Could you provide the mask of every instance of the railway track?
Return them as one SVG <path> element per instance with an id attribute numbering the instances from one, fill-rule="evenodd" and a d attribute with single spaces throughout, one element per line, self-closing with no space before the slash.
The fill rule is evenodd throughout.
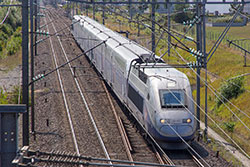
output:
<path id="1" fill-rule="evenodd" d="M 107 90 L 103 80 L 99 76 L 85 57 L 81 57 L 81 58 L 67 65 L 58 71 L 61 75 L 61 81 L 55 81 L 59 83 L 49 83 L 55 80 L 55 76 L 50 78 L 42 83 L 36 84 L 40 86 L 57 85 L 62 88 L 63 87 L 64 91 L 56 89 L 51 91 L 57 96 L 64 92 L 63 98 L 66 102 L 64 106 L 68 105 L 68 116 L 67 121 L 64 117 L 64 124 L 69 121 L 70 126 L 65 129 L 66 135 L 64 136 L 69 136 L 69 132 L 76 134 L 66 141 L 67 147 L 62 147 L 62 150 L 76 152 L 76 155 L 82 155 L 106 158 L 128 160 L 132 162 L 137 161 L 164 164 L 171 164 L 171 162 L 167 162 L 167 157 L 162 156 L 162 153 L 147 143 L 140 134 L 122 110 L 123 106 L 122 107 L 114 96 L 110 96 L 109 90 Z M 56 36 L 50 38 L 51 42 L 45 44 L 47 50 L 43 54 L 47 57 L 49 57 L 49 43 L 52 43 L 55 51 L 53 61 L 62 64 L 82 53 L 80 49 L 77 46 L 70 33 L 69 29 L 65 29 Z M 63 10 L 57 10 L 57 15 L 54 15 L 55 9 L 49 8 L 46 12 L 49 20 L 44 19 L 49 25 L 43 28 L 49 29 L 52 34 L 65 27 L 69 26 L 71 23 L 64 15 Z M 40 72 L 47 71 L 56 67 L 56 63 L 52 66 L 51 62 L 45 62 L 41 59 L 42 68 Z M 191 162 L 173 160 L 177 165 L 190 166 Z M 99 128 L 99 137 L 103 138 L 101 140 L 96 136 L 97 132 L 95 132 L 94 127 Z M 42 99 L 49 102 L 55 100 L 49 96 Z M 92 121 L 88 121 L 91 117 L 87 110 L 91 111 L 92 117 Z M 100 143 L 106 146 L 106 153 L 104 150 Z M 73 147 L 68 147 L 71 144 L 75 143 Z M 60 105 L 60 110 L 65 111 Z M 58 100 L 58 106 L 62 101 Z M 89 107 L 83 107 L 86 103 Z M 64 86 L 59 86 L 61 82 Z M 93 120 L 97 122 L 93 125 Z M 193 162 L 191 166 L 196 166 Z M 68 130 L 70 127 L 75 129 Z M 44 147 L 40 147 L 41 151 Z M 61 123 L 62 126 L 66 126 Z"/>
<path id="2" fill-rule="evenodd" d="M 102 84 L 109 101 L 110 104 L 115 117 L 116 122 L 118 126 L 118 128 L 122 137 L 123 144 L 127 147 L 125 147 L 127 155 L 130 161 L 133 161 L 134 158 L 137 161 L 145 161 L 145 159 L 149 162 L 155 162 L 155 156 L 157 160 L 158 159 L 159 162 L 162 162 L 162 164 L 169 164 L 173 165 L 173 164 L 170 159 L 169 160 L 166 155 L 163 157 L 165 157 L 163 161 L 162 158 L 158 155 L 160 155 L 157 150 L 157 149 L 154 148 L 153 151 L 155 153 L 151 154 L 145 154 L 145 150 L 147 150 L 149 146 L 144 142 L 141 141 L 144 139 L 139 139 L 137 138 L 142 136 L 138 135 L 134 135 L 137 132 L 135 131 L 129 133 L 131 134 L 130 139 L 133 135 L 134 140 L 134 141 L 131 145 L 127 134 L 127 127 L 125 130 L 122 119 L 117 115 L 115 108 L 111 99 L 108 91 L 103 81 L 101 81 Z M 127 126 L 128 125 L 132 123 L 127 122 Z M 65 23 L 64 21 L 64 26 L 68 26 Z M 132 146 L 136 147 L 136 149 L 133 149 Z M 131 152 L 133 152 L 133 155 L 131 155 Z M 129 129 L 133 129 L 135 128 L 131 128 Z M 151 152 L 150 150 L 147 151 Z M 139 150 L 140 148 L 140 152 Z M 168 159 L 167 161 L 166 160 L 167 159 Z"/>
<path id="3" fill-rule="evenodd" d="M 69 93 L 77 94 L 77 92 L 81 94 L 81 99 L 85 105 L 85 106 L 89 112 L 95 110 L 93 103 L 96 99 L 94 98 L 92 102 L 87 94 L 94 94 L 98 96 L 103 93 L 106 97 L 108 94 L 107 89 L 104 93 L 104 91 L 89 88 L 85 88 L 85 85 L 82 85 L 82 81 L 77 77 L 75 72 L 73 69 L 78 65 L 83 65 L 82 61 L 78 61 L 72 65 L 68 63 L 68 67 L 65 66 L 64 69 L 57 71 L 57 75 L 59 82 L 60 87 L 62 94 L 65 108 L 67 112 L 68 120 L 70 127 L 75 150 L 77 155 L 80 155 L 81 151 L 81 144 L 78 144 L 79 138 L 79 132 L 77 132 L 80 126 L 76 126 L 77 122 L 74 117 L 75 117 L 72 110 L 74 107 L 72 104 L 72 102 L 68 96 Z M 88 114 L 92 121 L 91 121 L 96 130 L 100 128 L 101 133 L 99 132 L 95 132 L 99 137 L 98 139 L 102 146 L 103 151 L 105 152 L 105 156 L 109 159 L 110 157 L 120 159 L 124 159 L 128 158 L 130 161 L 134 161 L 134 157 L 138 157 L 138 153 L 137 156 L 131 154 L 131 150 L 127 151 L 127 157 L 123 156 L 125 154 L 119 155 L 120 150 L 116 150 L 121 143 L 117 145 L 110 144 L 108 149 L 104 149 L 104 143 L 109 143 L 110 139 L 111 140 L 121 141 L 119 136 L 107 134 L 103 131 L 110 131 L 110 129 L 104 126 L 108 123 L 106 121 L 97 123 L 93 123 L 95 119 L 98 119 L 98 114 L 96 115 L 89 113 Z M 52 37 L 49 39 L 52 51 L 53 58 L 56 69 L 60 63 L 61 64 L 67 61 L 75 55 L 72 53 L 71 57 L 65 52 L 68 52 L 63 45 L 61 40 L 59 36 L 56 37 Z M 52 18 L 45 18 L 45 24 L 49 24 L 45 27 L 50 31 L 51 35 L 57 31 L 56 27 L 52 21 Z M 116 124 L 114 122 L 113 117 L 110 124 L 113 132 L 114 127 L 122 129 L 121 119 L 117 116 L 115 120 Z M 79 89 L 77 90 L 74 89 L 70 90 L 65 86 L 63 84 L 67 85 L 66 80 L 74 80 L 76 86 L 72 85 L 70 88 L 76 87 Z M 93 77 L 94 74 L 87 74 L 88 78 L 91 75 L 91 77 L 87 79 L 88 81 L 97 79 L 104 85 L 102 80 L 100 80 L 98 76 Z M 111 104 L 113 113 L 116 116 L 114 106 L 112 105 L 112 101 L 108 95 L 109 101 L 106 102 Z M 120 130 L 120 135 L 123 141 L 127 140 L 124 133 Z M 153 162 L 157 162 L 156 157 L 155 159 L 151 158 L 151 160 L 146 161 Z M 85 68 L 79 67 L 83 72 L 82 74 L 86 73 Z M 87 99 L 83 96 L 84 92 L 88 96 Z M 105 125 L 100 123 L 106 123 Z M 136 152 L 140 152 L 137 149 Z M 150 154 L 152 156 L 152 150 Z M 115 146 L 116 148 L 111 149 Z M 65 75 L 67 77 L 65 80 Z M 125 142 L 122 143 L 126 145 Z M 99 92 L 98 95 L 96 92 Z M 61 57 L 57 56 L 61 55 Z M 88 90 L 91 89 L 92 91 Z"/>
<path id="4" fill-rule="evenodd" d="M 175 164 L 175 165 L 180 166 L 189 166 L 196 167 L 194 166 L 201 167 L 209 167 L 210 165 L 205 162 L 205 164 L 202 159 L 198 158 L 191 150 L 187 149 L 188 150 L 184 150 L 178 151 L 180 150 L 170 151 L 166 151 L 167 154 Z"/>
<path id="5" fill-rule="evenodd" d="M 76 92 L 79 92 L 81 100 L 80 99 L 81 102 L 77 104 L 79 105 L 83 105 L 86 110 L 90 120 L 94 129 L 94 131 L 97 137 L 102 150 L 104 154 L 107 159 L 110 159 L 107 149 L 101 136 L 98 128 L 89 107 L 89 105 L 86 100 L 85 96 L 83 94 L 82 90 L 78 81 L 77 78 L 74 77 L 74 73 L 70 63 L 67 65 L 69 66 L 68 70 L 64 70 L 64 79 L 66 75 L 68 80 L 70 75 L 71 77 L 70 81 L 73 81 L 76 88 Z M 53 53 L 54 61 L 57 69 L 58 65 L 57 64 L 57 59 L 60 59 L 61 63 L 60 64 L 69 60 L 67 56 L 66 52 L 63 46 L 59 37 L 57 36 L 58 37 L 54 37 L 53 43 L 50 37 L 50 41 L 52 50 L 54 50 L 54 45 L 52 43 L 57 44 L 57 49 L 58 53 L 61 53 L 62 57 L 56 57 L 61 54 L 57 54 L 57 55 Z M 68 118 L 71 130 L 72 137 L 74 142 L 75 149 L 78 155 L 80 155 L 80 151 L 79 150 L 74 128 L 73 126 L 73 122 L 71 114 L 69 110 L 68 103 L 70 102 L 67 102 L 65 93 L 63 93 L 64 102 L 67 113 Z M 48 22 L 52 22 L 51 23 L 50 26 L 53 31 L 53 33 L 57 32 L 57 29 L 55 27 L 54 23 L 53 23 L 51 18 L 48 16 L 48 21 L 46 21 L 47 18 L 45 18 L 45 24 Z M 58 79 L 61 86 L 62 81 L 60 72 L 58 71 L 57 70 L 58 75 Z M 72 111 L 74 107 L 72 100 L 71 103 L 71 112 L 74 112 Z M 62 85 L 61 88 L 62 92 L 64 92 L 64 88 Z M 96 149 L 99 146 L 95 145 Z M 47 27 L 49 31 L 49 26 L 47 26 Z M 80 141 L 80 138 L 78 138 L 78 141 Z M 76 125 L 77 121 L 75 121 Z M 55 42 L 58 41 L 58 43 Z M 64 81 L 66 80 L 65 78 Z M 79 128 L 78 126 L 77 129 Z"/>

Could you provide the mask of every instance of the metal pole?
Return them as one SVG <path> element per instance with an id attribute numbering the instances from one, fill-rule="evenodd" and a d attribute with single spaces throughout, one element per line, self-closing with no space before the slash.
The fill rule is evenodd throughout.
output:
<path id="1" fill-rule="evenodd" d="M 77 3 L 75 1 L 74 6 L 74 15 L 72 16 L 77 15 Z"/>
<path id="2" fill-rule="evenodd" d="M 30 27 L 31 31 L 30 36 L 30 48 L 31 64 L 31 81 L 34 76 L 34 53 L 33 46 L 34 42 L 33 40 L 34 36 L 33 32 L 34 30 L 34 26 L 33 28 L 34 23 L 33 14 L 34 16 L 33 9 L 34 5 L 33 4 L 33 0 L 30 0 L 30 25 L 31 23 Z M 31 130 L 33 134 L 34 132 L 34 83 L 32 83 L 31 86 Z"/>
<path id="3" fill-rule="evenodd" d="M 95 3 L 93 3 L 93 18 L 95 21 Z M 91 1 L 94 2 L 94 0 Z"/>
<path id="4" fill-rule="evenodd" d="M 74 14 L 78 15 L 78 3 L 76 3 L 76 13 Z"/>
<path id="5" fill-rule="evenodd" d="M 34 140 L 36 140 L 35 129 L 35 114 L 34 99 L 34 94 L 33 95 L 33 108 L 31 108 L 34 112 L 32 116 L 32 131 L 34 138 Z M 38 21 L 37 19 L 38 8 L 37 4 L 39 0 L 34 0 L 35 3 L 35 5 L 36 3 L 34 12 L 35 16 L 35 32 L 37 32 L 38 28 L 38 23 L 37 25 Z M 37 38 L 37 34 L 35 34 L 35 54 L 34 56 L 38 55 L 37 54 L 37 43 L 36 45 Z M 34 63 L 31 64 L 34 66 Z M 33 92 L 34 93 L 34 90 Z"/>
<path id="6" fill-rule="evenodd" d="M 155 52 L 155 4 L 156 0 L 152 0 L 153 3 L 152 4 L 151 19 L 152 17 L 152 31 L 151 35 L 152 45 L 152 52 Z"/>
<path id="7" fill-rule="evenodd" d="M 246 56 L 247 52 L 245 50 L 244 61 L 244 67 L 246 67 Z"/>
<path id="8" fill-rule="evenodd" d="M 37 5 L 38 9 L 38 13 L 40 13 L 40 0 L 38 0 L 38 7 Z M 38 15 L 38 26 L 39 24 L 38 28 L 40 31 L 40 28 L 39 28 L 41 24 L 40 23 L 40 17 Z M 36 35 L 37 37 L 37 34 Z"/>
<path id="9" fill-rule="evenodd" d="M 137 35 L 139 38 L 140 34 L 140 30 L 139 17 L 137 17 L 137 24 L 138 30 Z"/>
<path id="10" fill-rule="evenodd" d="M 34 0 L 35 5 L 36 3 L 34 12 L 35 18 L 35 32 L 37 32 L 38 28 L 38 19 L 37 21 L 38 17 L 37 19 L 38 7 L 38 1 L 40 0 Z M 37 54 L 37 45 L 35 45 L 35 57 Z M 37 35 L 35 33 L 35 44 L 37 40 Z"/>
<path id="11" fill-rule="evenodd" d="M 88 10 L 89 6 L 90 5 L 86 4 L 86 14 L 88 17 Z"/>
<path id="12" fill-rule="evenodd" d="M 207 106 L 208 108 L 207 99 L 207 65 L 206 60 L 207 62 L 206 47 L 206 18 L 205 14 L 206 10 L 205 6 L 206 0 L 203 0 L 203 9 L 202 13 L 203 21 L 202 20 L 203 24 L 203 35 L 202 33 L 203 40 L 202 45 L 203 43 L 203 52 L 202 52 L 205 57 L 203 61 L 203 62 L 205 66 L 205 84 L 206 82 L 205 87 L 205 127 L 204 134 L 206 139 L 207 137 L 208 124 L 207 121 Z"/>
<path id="13" fill-rule="evenodd" d="M 82 14 L 83 8 L 83 3 L 81 3 L 81 10 L 80 14 Z"/>
<path id="14" fill-rule="evenodd" d="M 69 10 L 70 8 L 70 18 L 72 18 L 72 1 L 70 1 Z"/>
<path id="15" fill-rule="evenodd" d="M 199 109 L 200 105 L 200 68 L 198 65 L 197 70 L 197 76 L 196 87 L 197 91 L 196 95 L 197 99 L 196 98 L 197 104 L 196 110 L 197 112 L 197 129 L 200 130 L 200 107 Z M 201 51 L 202 50 L 201 45 L 202 47 L 201 38 L 202 33 L 201 30 L 201 22 L 199 21 L 196 25 L 196 30 L 197 46 L 197 51 Z M 201 15 L 201 7 L 198 3 L 196 6 L 196 12 L 199 19 Z M 199 65 L 200 62 L 200 58 L 201 57 L 197 56 L 197 61 Z M 197 0 L 199 1 L 201 0 Z"/>
<path id="16" fill-rule="evenodd" d="M 104 7 L 103 5 L 102 16 L 102 22 L 104 26 L 105 24 L 105 14 Z M 104 3 L 104 0 L 103 1 Z"/>
<path id="17" fill-rule="evenodd" d="M 171 13 L 170 9 L 171 11 L 171 4 L 167 4 L 168 10 L 168 15 L 167 19 L 168 21 L 168 30 L 170 33 L 171 24 L 171 20 L 170 15 Z M 171 42 L 171 37 L 168 33 L 168 56 L 170 56 Z"/>
<path id="18" fill-rule="evenodd" d="M 132 15 L 131 6 L 131 1 L 133 0 L 129 0 L 128 9 L 129 7 L 129 13 L 130 19 L 132 19 Z"/>
<path id="19" fill-rule="evenodd" d="M 28 66 L 29 60 L 28 43 L 29 39 L 28 32 L 29 27 L 28 18 L 28 0 L 22 0 L 22 91 L 23 89 L 22 94 L 23 98 L 22 99 L 22 103 L 26 105 L 26 108 L 27 112 L 23 114 L 23 146 L 25 146 L 29 145 L 29 91 L 28 87 L 29 79 L 29 64 Z"/>

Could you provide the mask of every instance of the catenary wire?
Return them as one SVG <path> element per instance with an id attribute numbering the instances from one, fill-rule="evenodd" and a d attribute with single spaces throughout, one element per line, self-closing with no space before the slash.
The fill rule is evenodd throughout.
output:
<path id="1" fill-rule="evenodd" d="M 213 90 L 207 82 L 205 81 L 204 80 L 195 70 L 190 67 L 190 68 L 205 84 L 212 92 L 224 105 L 235 117 L 239 120 L 248 131 L 250 131 L 249 127 L 232 111 L 228 106 L 219 96 L 220 95 L 215 94 L 217 93 L 213 91 Z M 178 51 L 174 48 L 174 49 L 177 54 L 181 59 L 183 61 L 186 63 L 188 62 L 180 55 Z"/>
<path id="2" fill-rule="evenodd" d="M 221 100 L 219 96 L 216 95 L 218 99 L 222 102 L 223 102 L 224 105 L 229 109 L 231 113 L 237 117 L 240 121 L 242 123 L 243 123 L 244 126 L 250 131 L 250 130 L 238 116 L 222 101 L 224 100 Z M 225 98 L 226 97 L 222 95 L 222 94 L 220 94 L 222 98 L 223 98 L 228 102 L 230 102 L 230 104 L 235 107 L 235 108 L 241 112 L 246 116 L 249 118 L 249 117 L 245 112 L 241 110 L 236 106 L 233 104 L 226 98 Z M 173 46 L 172 42 L 171 44 L 170 42 L 171 46 Z M 211 85 L 212 88 L 210 88 L 215 90 Z M 215 94 L 216 94 L 216 92 L 212 92 Z M 183 56 L 182 58 L 184 59 Z M 203 81 L 205 82 L 204 79 Z"/>
<path id="3" fill-rule="evenodd" d="M 249 118 L 250 118 L 245 112 L 241 110 L 227 99 L 224 97 L 226 96 L 224 96 L 221 94 L 220 94 L 222 98 L 226 100 L 228 102 L 238 110 L 243 113 L 243 114 Z M 160 56 L 162 58 L 168 51 L 168 49 L 165 53 Z M 158 45 L 158 43 L 161 38 L 160 37 L 157 43 Z M 171 49 L 174 45 L 171 43 L 172 44 L 171 47 Z M 118 13 L 121 17 L 122 15 Z M 183 36 L 184 38 L 185 33 Z M 211 87 L 215 90 L 212 86 Z M 191 29 L 191 28 L 192 27 L 188 28 Z M 118 12 L 113 12 L 116 13 Z M 162 34 L 161 35 L 162 37 Z"/>
<path id="4" fill-rule="evenodd" d="M 187 94 L 188 93 L 184 91 L 187 97 L 192 100 L 192 101 L 195 105 L 199 107 L 199 109 L 214 123 L 228 138 L 243 152 L 249 159 L 250 157 L 235 141 L 220 127 L 208 114 L 207 114 L 201 106 L 196 103 L 194 99 Z M 184 108 L 192 115 L 193 115 L 195 119 L 199 122 L 201 122 L 187 107 L 181 103 L 181 102 L 172 91 L 168 88 L 167 88 L 169 91 L 175 98 L 179 103 L 183 105 Z"/>
<path id="5" fill-rule="evenodd" d="M 6 14 L 4 18 L 1 22 L 0 25 L 2 25 L 6 20 L 10 12 L 10 8 L 9 6 Z M 11 0 L 10 4 L 11 4 L 13 0 Z"/>
<path id="6" fill-rule="evenodd" d="M 207 84 L 207 86 L 208 86 L 208 85 Z"/>
<path id="7" fill-rule="evenodd" d="M 212 90 L 211 89 L 213 88 L 211 88 L 205 83 L 209 88 L 213 93 L 214 94 L 215 94 L 218 99 L 223 103 L 234 116 L 236 116 L 239 121 L 250 131 L 249 127 L 233 112 L 224 102 L 224 101 L 216 94 L 217 93 Z M 185 60 L 182 56 L 178 53 L 179 58 L 181 56 L 182 59 Z M 204 83 L 205 81 L 200 77 L 202 76 L 199 76 Z M 173 46 L 173 45 L 171 42 L 170 44 Z M 184 62 L 188 63 L 185 61 L 184 61 Z M 193 70 L 192 67 L 191 69 Z"/>

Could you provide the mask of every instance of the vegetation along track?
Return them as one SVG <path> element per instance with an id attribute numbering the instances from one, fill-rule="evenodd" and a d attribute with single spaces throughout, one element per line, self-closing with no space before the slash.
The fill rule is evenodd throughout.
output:
<path id="1" fill-rule="evenodd" d="M 98 128 L 109 153 L 110 158 L 115 159 L 133 160 L 135 161 L 160 162 L 157 158 L 154 149 L 148 145 L 140 134 L 136 130 L 133 125 L 123 113 L 118 101 L 112 96 L 109 98 L 102 80 L 94 70 L 85 57 L 81 58 L 71 63 L 71 68 L 67 65 L 59 70 L 62 76 L 62 83 L 64 84 L 65 98 L 67 99 L 70 113 L 80 154 L 95 157 L 105 157 L 102 148 L 101 148 L 95 131 L 83 103 L 82 99 L 76 85 L 78 85 L 72 81 L 77 80 L 82 91 L 85 96 L 91 112 Z M 43 150 L 61 150 L 75 152 L 75 147 L 72 140 L 70 126 L 64 122 L 69 122 L 66 116 L 64 107 L 61 93 L 59 83 L 56 79 L 56 72 L 42 81 L 37 82 L 36 85 L 38 88 L 37 95 L 39 95 L 37 99 L 42 99 L 38 102 L 36 109 L 40 111 L 36 117 L 36 121 L 42 124 L 37 123 L 36 132 L 37 141 L 33 141 L 33 148 Z M 59 65 L 67 62 L 66 55 L 70 60 L 83 52 L 76 46 L 69 29 L 65 29 L 56 36 L 50 37 L 54 47 L 55 55 Z M 43 23 L 47 22 L 48 26 L 43 28 L 46 30 L 49 28 L 51 34 L 70 25 L 71 21 L 65 17 L 62 9 L 56 10 L 50 7 L 46 12 L 46 18 L 42 19 Z M 56 67 L 52 63 L 54 58 L 50 58 L 52 55 L 49 50 L 50 46 L 49 40 L 39 45 L 38 49 L 43 51 L 36 56 L 36 74 L 47 72 Z M 121 121 L 132 148 L 128 153 L 125 147 L 123 138 L 118 127 L 117 121 L 114 116 L 114 111 L 117 111 L 117 116 Z M 53 148 L 49 145 L 54 141 Z M 129 159 L 129 152 L 132 153 Z M 185 162 L 181 164 L 187 166 Z M 72 69 L 74 69 L 72 76 Z M 46 111 L 44 112 L 45 107 Z"/>
<path id="2" fill-rule="evenodd" d="M 63 127 L 61 131 L 65 128 L 65 132 L 67 135 L 67 141 L 63 141 L 69 145 L 74 143 L 75 147 L 62 147 L 62 150 L 77 152 L 82 155 L 104 157 L 103 149 L 99 147 L 100 139 L 97 139 L 94 129 L 83 103 L 84 103 L 88 103 L 89 109 L 93 115 L 93 119 L 96 120 L 96 126 L 99 130 L 101 136 L 111 159 L 128 159 L 128 155 L 125 154 L 125 150 L 114 115 L 111 105 L 111 100 L 108 100 L 107 95 L 103 89 L 103 82 L 90 66 L 88 61 L 84 57 L 68 65 L 65 65 L 62 69 L 58 70 L 56 74 L 60 74 L 61 81 L 57 81 L 49 88 L 47 83 L 60 76 L 51 77 L 50 80 L 43 81 L 43 84 L 39 83 L 36 84 L 37 87 L 47 86 L 41 90 L 40 96 L 47 96 L 45 101 L 52 100 L 55 98 L 48 99 L 50 93 L 55 92 L 55 96 L 59 95 L 59 97 L 64 90 L 63 100 L 59 98 L 60 103 L 57 103 L 56 107 L 60 108 L 57 116 L 63 117 L 62 121 Z M 47 68 L 47 72 L 56 67 L 75 57 L 75 55 L 81 54 L 81 52 L 77 47 L 72 38 L 63 39 L 62 33 L 68 38 L 70 31 L 66 30 L 59 33 L 61 37 L 54 36 L 44 43 L 42 50 L 46 52 L 40 55 L 53 56 L 54 67 L 49 60 L 51 66 Z M 43 28 L 51 34 L 52 34 L 59 30 L 58 27 L 62 28 L 70 24 L 66 22 L 62 24 L 65 20 L 57 16 L 53 18 L 50 12 L 46 12 L 47 17 L 43 21 L 44 24 L 49 24 Z M 158 162 L 154 155 L 141 136 L 139 143 L 142 143 L 147 149 L 136 150 L 131 160 L 145 161 L 150 162 Z M 47 150 L 58 149 L 58 147 L 54 147 L 46 146 L 46 137 L 48 134 L 57 135 L 57 132 L 40 133 L 36 131 L 36 140 L 33 141 L 33 148 L 42 150 L 48 148 Z M 54 118 L 47 115 L 42 115 L 46 118 L 44 122 L 47 122 L 47 131 L 51 123 L 54 127 L 57 121 L 53 121 Z M 65 110 L 69 112 L 66 114 L 72 118 L 61 116 Z M 43 146 L 39 146 L 39 139 L 43 138 Z M 83 94 L 87 97 L 85 102 L 79 94 Z M 75 137 L 69 138 L 69 134 L 74 131 Z M 50 116 L 54 111 L 48 108 Z M 56 88 L 62 88 L 62 90 L 54 90 L 53 85 Z M 71 122 L 70 126 L 66 125 L 65 122 Z M 74 77 L 74 66 L 77 72 Z M 36 108 L 41 113 L 43 109 Z M 51 54 L 49 50 L 50 46 L 53 53 Z M 66 105 L 70 109 L 63 109 Z M 58 134 L 60 138 L 64 138 L 64 136 Z M 42 62 L 41 67 L 47 63 Z M 135 130 L 135 135 L 140 136 Z M 40 61 L 36 61 L 37 67 Z M 64 105 L 62 105 L 62 101 L 66 101 Z M 36 130 L 40 128 L 38 124 L 37 125 Z M 39 114 L 37 114 L 36 122 L 38 119 Z M 78 91 L 76 87 L 82 88 Z M 63 143 L 57 144 L 58 145 L 64 145 Z M 38 70 L 37 74 L 42 72 Z M 79 151 L 77 151 L 77 144 Z M 145 154 L 147 158 L 145 160 Z M 53 22 L 52 20 L 57 20 Z"/>

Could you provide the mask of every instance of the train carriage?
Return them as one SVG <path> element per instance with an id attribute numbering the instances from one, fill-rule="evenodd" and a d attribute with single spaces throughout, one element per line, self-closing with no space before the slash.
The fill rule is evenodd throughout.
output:
<path id="1" fill-rule="evenodd" d="M 106 42 L 87 54 L 89 59 L 100 73 L 113 90 L 122 103 L 133 113 L 139 122 L 156 140 L 163 148 L 170 149 L 183 149 L 187 147 L 181 140 L 189 142 L 193 140 L 196 129 L 196 121 L 194 120 L 195 114 L 190 84 L 186 75 L 176 69 L 164 67 L 157 68 L 157 65 L 166 65 L 161 59 L 149 50 L 111 30 L 91 19 L 85 16 L 75 15 L 73 19 L 72 33 L 79 46 L 85 51 L 95 46 L 104 40 Z"/>

